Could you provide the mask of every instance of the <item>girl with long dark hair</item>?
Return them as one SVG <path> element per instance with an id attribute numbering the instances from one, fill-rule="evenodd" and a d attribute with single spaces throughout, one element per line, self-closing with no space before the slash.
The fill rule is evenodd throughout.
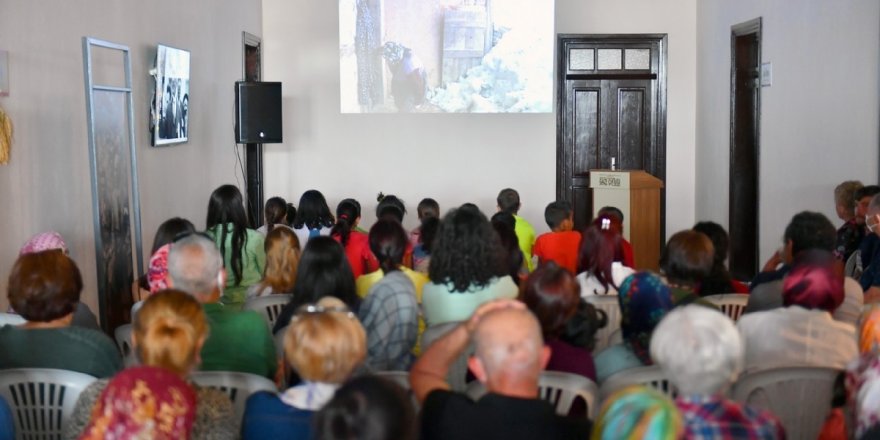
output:
<path id="1" fill-rule="evenodd" d="M 334 218 L 323 194 L 316 190 L 308 190 L 302 194 L 296 213 L 296 216 L 292 225 L 301 245 L 305 246 L 310 239 L 319 236 L 325 236 L 330 235 L 330 231 L 335 222 Z"/>
<path id="2" fill-rule="evenodd" d="M 360 221 L 361 213 L 360 205 L 355 199 L 343 199 L 336 208 L 336 223 L 330 231 L 330 236 L 342 244 L 351 267 L 355 279 L 362 275 L 378 270 L 378 264 L 374 255 L 370 250 L 368 235 L 355 229 Z"/>
<path id="3" fill-rule="evenodd" d="M 620 235 L 612 223 L 614 219 L 604 216 L 599 216 L 582 234 L 582 239 L 579 254 L 579 273 L 576 277 L 581 287 L 580 291 L 581 296 L 598 295 L 615 295 L 624 279 L 636 271 L 623 264 L 624 254 Z"/>

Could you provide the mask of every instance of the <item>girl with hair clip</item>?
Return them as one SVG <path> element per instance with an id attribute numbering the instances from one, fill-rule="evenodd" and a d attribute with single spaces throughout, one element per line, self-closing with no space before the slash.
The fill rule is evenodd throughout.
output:
<path id="1" fill-rule="evenodd" d="M 319 236 L 328 236 L 335 221 L 325 198 L 322 193 L 316 190 L 308 190 L 302 194 L 292 226 L 297 235 L 302 246 L 305 246 L 310 239 Z"/>
<path id="2" fill-rule="evenodd" d="M 227 279 L 221 303 L 228 305 L 239 305 L 244 302 L 248 288 L 261 280 L 265 265 L 264 237 L 256 231 L 247 227 L 248 223 L 241 192 L 234 185 L 222 185 L 211 194 L 209 201 L 206 224 L 206 232 L 214 241 L 223 256 Z"/>
<path id="3" fill-rule="evenodd" d="M 119 375 L 149 376 L 167 375 L 165 382 L 185 380 L 189 373 L 197 368 L 200 362 L 199 353 L 208 333 L 208 324 L 201 305 L 189 294 L 175 290 L 164 290 L 148 298 L 134 318 L 132 343 L 142 366 L 131 367 Z M 233 439 L 238 437 L 238 423 L 227 395 L 221 391 L 192 384 L 186 384 L 195 394 L 196 402 L 190 438 Z M 120 408 L 137 411 L 139 402 L 134 401 L 108 408 L 102 413 L 96 413 L 92 410 L 102 397 L 113 379 L 100 379 L 88 386 L 80 395 L 64 433 L 65 439 L 75 439 L 84 433 L 92 418 L 91 433 L 101 429 L 93 418 L 115 412 Z M 123 419 L 126 414 L 114 414 L 116 420 Z M 178 437 L 148 436 L 147 438 L 174 438 Z"/>
<path id="4" fill-rule="evenodd" d="M 248 298 L 264 296 L 275 294 L 286 294 L 292 292 L 296 281 L 301 252 L 299 241 L 295 233 L 287 227 L 278 227 L 271 230 L 265 239 L 266 266 L 263 280 L 259 283 L 252 286 L 248 291 Z"/>
<path id="5" fill-rule="evenodd" d="M 348 198 L 340 202 L 336 210 L 337 221 L 329 235 L 342 244 L 351 267 L 354 277 L 358 278 L 362 275 L 376 271 L 378 267 L 378 262 L 369 247 L 369 240 L 367 234 L 359 232 L 355 229 L 360 221 L 361 213 L 360 205 L 356 200 Z"/>
<path id="6" fill-rule="evenodd" d="M 613 224 L 614 219 L 608 216 L 600 216 L 583 232 L 578 261 L 579 273 L 577 279 L 581 287 L 581 296 L 586 297 L 592 295 L 616 295 L 619 287 L 625 278 L 636 272 L 623 264 L 623 249 L 619 232 Z"/>
<path id="7" fill-rule="evenodd" d="M 287 227 L 288 219 L 287 220 L 288 205 L 284 198 L 278 197 L 272 197 L 265 202 L 264 212 L 265 224 L 256 230 L 265 236 L 277 226 Z"/>

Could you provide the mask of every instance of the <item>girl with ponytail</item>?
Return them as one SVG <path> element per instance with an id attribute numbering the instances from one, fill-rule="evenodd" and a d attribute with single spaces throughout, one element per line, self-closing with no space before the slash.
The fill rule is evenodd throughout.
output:
<path id="1" fill-rule="evenodd" d="M 267 200 L 264 207 L 264 225 L 257 229 L 257 231 L 265 236 L 275 228 L 279 226 L 288 227 L 288 205 L 284 198 L 278 197 L 272 197 Z"/>
<path id="2" fill-rule="evenodd" d="M 336 210 L 336 223 L 331 230 L 330 235 L 343 246 L 355 279 L 361 275 L 373 272 L 378 269 L 378 263 L 369 246 L 369 240 L 367 234 L 356 231 L 361 215 L 361 206 L 355 199 L 348 198 L 340 202 Z"/>
<path id="3" fill-rule="evenodd" d="M 190 295 L 178 290 L 164 290 L 149 297 L 134 317 L 132 342 L 141 366 L 130 366 L 135 370 L 132 374 L 157 374 L 154 372 L 170 373 L 185 380 L 189 373 L 197 368 L 200 361 L 199 353 L 208 334 L 208 324 L 201 305 Z M 237 419 L 234 415 L 230 400 L 223 392 L 190 384 L 197 397 L 195 417 L 190 438 L 234 439 L 239 430 Z M 93 407 L 107 387 L 111 379 L 101 379 L 88 386 L 80 396 L 64 434 L 64 438 L 78 438 L 89 423 Z M 131 405 L 137 406 L 139 402 L 133 401 Z"/>

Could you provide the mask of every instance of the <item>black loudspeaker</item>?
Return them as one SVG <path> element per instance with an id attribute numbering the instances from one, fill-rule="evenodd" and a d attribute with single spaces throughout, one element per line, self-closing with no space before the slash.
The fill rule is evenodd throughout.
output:
<path id="1" fill-rule="evenodd" d="M 282 112 L 281 95 L 282 87 L 280 82 L 246 82 L 240 81 L 235 83 L 235 142 L 241 144 L 254 143 L 258 144 L 282 142 Z"/>

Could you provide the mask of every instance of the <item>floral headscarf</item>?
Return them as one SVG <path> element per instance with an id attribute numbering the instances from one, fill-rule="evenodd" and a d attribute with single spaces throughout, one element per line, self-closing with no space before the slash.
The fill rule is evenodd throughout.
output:
<path id="1" fill-rule="evenodd" d="M 167 284 L 168 270 L 168 255 L 171 245 L 167 244 L 156 250 L 150 259 L 147 277 L 151 294 L 168 288 Z"/>
<path id="2" fill-rule="evenodd" d="M 868 308 L 862 315 L 859 322 L 859 344 L 860 355 L 859 359 L 848 366 L 846 374 L 846 385 L 850 408 L 855 419 L 855 438 L 860 437 L 871 428 L 877 426 L 880 421 L 880 307 L 875 307 Z"/>
<path id="3" fill-rule="evenodd" d="M 177 439 L 188 439 L 194 422 L 196 406 L 196 393 L 186 382 L 173 372 L 161 368 L 144 366 L 130 368 L 122 371 L 110 381 L 92 410 L 90 422 L 79 440 L 142 439 L 168 440 Z"/>
<path id="4" fill-rule="evenodd" d="M 68 248 L 63 238 L 58 232 L 52 231 L 39 233 L 33 236 L 21 247 L 19 255 L 29 254 L 54 249 L 59 249 L 66 254 L 68 253 Z"/>
<path id="5" fill-rule="evenodd" d="M 621 285 L 619 291 L 619 301 L 621 313 L 621 325 L 623 340 L 640 360 L 646 365 L 652 365 L 649 352 L 651 334 L 662 319 L 674 306 L 669 287 L 665 285 L 659 277 L 649 272 L 640 272 L 627 277 Z"/>

